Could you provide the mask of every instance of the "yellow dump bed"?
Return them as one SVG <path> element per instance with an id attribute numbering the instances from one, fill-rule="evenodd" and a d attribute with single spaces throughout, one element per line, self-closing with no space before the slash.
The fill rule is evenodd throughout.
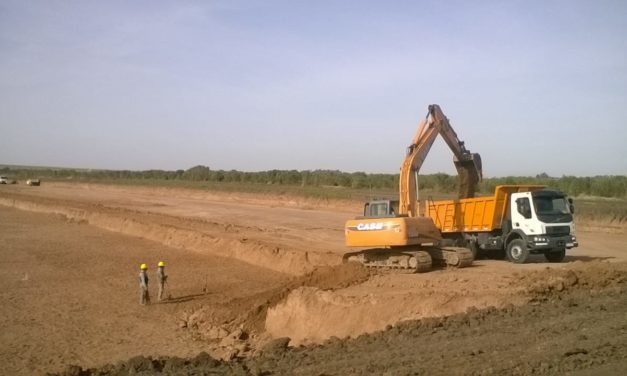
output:
<path id="1" fill-rule="evenodd" d="M 488 232 L 501 227 L 508 205 L 510 193 L 523 192 L 538 190 L 544 188 L 544 186 L 538 185 L 502 185 L 496 187 L 495 194 L 491 196 L 454 200 L 432 201 L 427 201 L 426 210 L 427 216 L 431 217 L 435 225 L 442 233 L 461 232 Z"/>

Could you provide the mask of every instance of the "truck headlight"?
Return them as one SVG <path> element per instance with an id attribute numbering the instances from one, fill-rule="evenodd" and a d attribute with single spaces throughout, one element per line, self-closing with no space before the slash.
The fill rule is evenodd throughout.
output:
<path id="1" fill-rule="evenodd" d="M 538 236 L 534 236 L 533 238 L 534 242 L 547 242 L 547 238 L 546 237 Z"/>

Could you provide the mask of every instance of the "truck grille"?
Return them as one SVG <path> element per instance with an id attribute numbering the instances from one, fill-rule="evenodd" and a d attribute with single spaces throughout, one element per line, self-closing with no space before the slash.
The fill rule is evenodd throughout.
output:
<path id="1" fill-rule="evenodd" d="M 548 226 L 547 225 L 546 230 L 547 235 L 557 235 L 555 236 L 564 235 L 568 235 L 570 232 L 570 226 Z"/>

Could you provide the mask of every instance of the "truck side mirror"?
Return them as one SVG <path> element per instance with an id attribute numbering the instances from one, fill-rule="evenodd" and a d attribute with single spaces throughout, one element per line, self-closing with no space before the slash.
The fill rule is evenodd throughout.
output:
<path id="1" fill-rule="evenodd" d="M 570 211 L 573 215 L 575 210 L 573 200 L 572 198 L 568 198 L 569 208 Z"/>

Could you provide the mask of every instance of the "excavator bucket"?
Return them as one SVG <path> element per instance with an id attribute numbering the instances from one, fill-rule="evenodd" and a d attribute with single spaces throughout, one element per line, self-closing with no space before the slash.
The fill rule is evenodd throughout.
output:
<path id="1" fill-rule="evenodd" d="M 459 177 L 459 199 L 470 198 L 475 196 L 477 184 L 482 180 L 482 164 L 480 155 L 477 153 L 469 153 L 465 155 L 463 160 L 456 160 L 454 161 Z"/>

